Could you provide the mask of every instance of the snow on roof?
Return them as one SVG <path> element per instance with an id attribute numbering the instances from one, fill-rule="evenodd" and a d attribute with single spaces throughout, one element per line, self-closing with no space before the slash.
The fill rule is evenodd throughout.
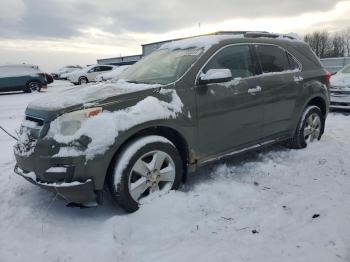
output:
<path id="1" fill-rule="evenodd" d="M 194 37 L 186 39 L 178 40 L 163 44 L 159 49 L 165 49 L 174 50 L 179 49 L 198 48 L 203 48 L 207 50 L 212 46 L 219 43 L 221 41 L 227 39 L 238 38 L 242 38 L 245 36 L 242 34 L 233 34 L 231 35 L 209 35 Z"/>
<path id="2" fill-rule="evenodd" d="M 36 74 L 37 73 L 41 72 L 39 68 L 37 66 L 21 65 L 8 65 L 4 66 L 0 66 L 0 78 L 10 77 L 21 76 L 25 76 L 29 75 L 31 76 Z"/>

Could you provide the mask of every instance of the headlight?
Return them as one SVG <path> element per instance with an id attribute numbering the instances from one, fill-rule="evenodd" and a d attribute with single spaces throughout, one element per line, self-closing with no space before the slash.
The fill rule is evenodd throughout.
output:
<path id="1" fill-rule="evenodd" d="M 57 135 L 67 136 L 71 136 L 75 134 L 81 127 L 84 121 L 86 121 L 88 118 L 93 117 L 101 113 L 102 111 L 102 107 L 94 107 L 96 108 L 91 108 L 72 112 L 70 113 L 64 114 L 59 117 L 51 123 L 50 128 L 48 135 L 51 136 Z"/>

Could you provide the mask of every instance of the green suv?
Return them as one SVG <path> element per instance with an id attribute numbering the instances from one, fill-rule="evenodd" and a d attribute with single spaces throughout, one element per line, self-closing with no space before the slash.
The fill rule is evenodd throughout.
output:
<path id="1" fill-rule="evenodd" d="M 329 75 L 306 43 L 290 37 L 263 33 L 246 32 L 242 34 L 201 36 L 168 43 L 129 68 L 116 79 L 103 84 L 93 84 L 71 89 L 53 96 L 46 96 L 28 105 L 20 131 L 18 141 L 14 148 L 17 164 L 14 171 L 36 185 L 54 192 L 68 202 L 82 206 L 102 204 L 104 188 L 108 188 L 114 200 L 127 211 L 134 212 L 146 201 L 171 189 L 177 189 L 188 173 L 192 172 L 199 166 L 212 161 L 277 142 L 284 142 L 293 148 L 304 148 L 309 143 L 320 139 L 324 131 L 325 121 L 329 108 Z"/>

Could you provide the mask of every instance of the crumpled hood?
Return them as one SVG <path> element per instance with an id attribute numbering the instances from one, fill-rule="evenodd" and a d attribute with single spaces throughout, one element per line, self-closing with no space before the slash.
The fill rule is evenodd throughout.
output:
<path id="1" fill-rule="evenodd" d="M 150 89 L 161 87 L 161 85 L 155 84 L 136 84 L 128 82 L 124 80 L 119 80 L 115 82 L 111 81 L 105 83 L 95 84 L 86 85 L 78 87 L 74 87 L 59 93 L 56 93 L 51 95 L 47 95 L 39 99 L 35 100 L 28 105 L 28 109 L 51 111 L 60 111 L 67 108 L 83 105 L 116 96 L 124 94 L 136 92 L 141 90 Z"/>

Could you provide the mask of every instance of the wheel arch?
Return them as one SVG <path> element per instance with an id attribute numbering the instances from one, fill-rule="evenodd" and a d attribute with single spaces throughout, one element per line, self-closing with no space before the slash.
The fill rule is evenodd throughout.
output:
<path id="1" fill-rule="evenodd" d="M 307 100 L 303 106 L 302 106 L 300 111 L 297 116 L 298 116 L 298 122 L 297 120 L 293 130 L 293 134 L 295 133 L 298 126 L 298 124 L 303 113 L 306 108 L 313 105 L 319 107 L 325 120 L 328 113 L 329 108 L 327 105 L 327 98 L 323 97 L 323 95 L 318 95 L 320 94 L 313 96 Z M 322 131 L 322 135 L 324 132 L 324 126 L 326 125 L 323 125 Z"/>
<path id="2" fill-rule="evenodd" d="M 26 81 L 24 88 L 26 90 L 30 89 L 29 84 L 32 83 L 38 83 L 40 85 L 40 89 L 43 85 L 42 81 L 38 78 L 30 78 L 30 79 Z"/>
<path id="3" fill-rule="evenodd" d="M 39 78 L 32 78 L 28 80 L 27 79 L 25 86 L 26 87 L 28 87 L 29 84 L 33 82 L 39 83 L 40 85 L 44 85 L 43 84 Z"/>
<path id="4" fill-rule="evenodd" d="M 174 128 L 168 126 L 158 125 L 157 126 L 153 126 L 138 130 L 127 137 L 123 139 L 123 140 L 115 149 L 112 157 L 108 165 L 107 172 L 105 176 L 105 186 L 110 180 L 111 174 L 114 168 L 114 164 L 119 155 L 130 142 L 139 138 L 151 135 L 157 135 L 162 136 L 166 138 L 172 142 L 178 150 L 182 160 L 183 164 L 183 181 L 185 181 L 187 176 L 187 164 L 189 161 L 189 146 L 183 134 L 179 131 Z"/>
<path id="5" fill-rule="evenodd" d="M 320 108 L 322 113 L 325 118 L 328 112 L 327 105 L 325 99 L 320 96 L 316 96 L 309 100 L 306 106 L 310 106 L 312 105 L 316 106 Z"/>

